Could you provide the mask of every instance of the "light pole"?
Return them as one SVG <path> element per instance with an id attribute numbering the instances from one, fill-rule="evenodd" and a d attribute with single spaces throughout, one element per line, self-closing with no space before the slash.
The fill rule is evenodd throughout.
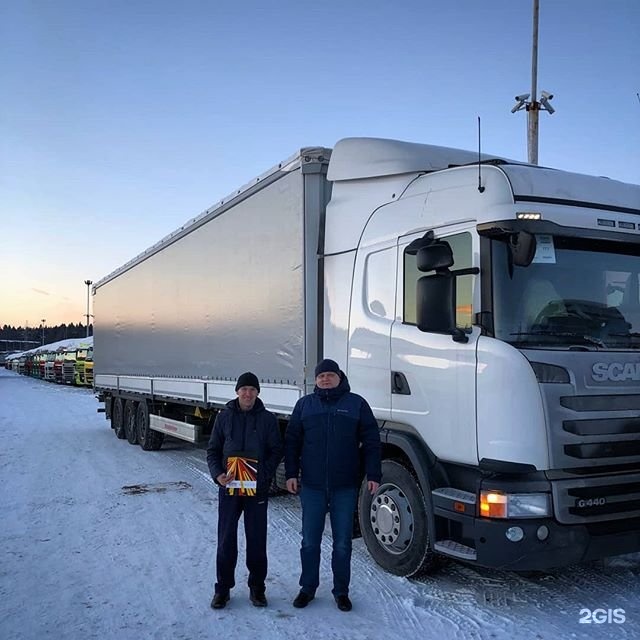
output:
<path id="1" fill-rule="evenodd" d="M 42 318 L 44 319 L 41 319 L 42 337 L 42 346 L 44 346 L 45 342 L 45 325 L 46 319 Z"/>
<path id="2" fill-rule="evenodd" d="M 83 282 L 87 287 L 87 302 L 86 325 L 86 337 L 89 337 L 89 333 L 90 315 L 89 311 L 90 297 L 90 288 L 92 281 L 88 279 Z"/>
<path id="3" fill-rule="evenodd" d="M 533 32 L 532 55 L 532 76 L 531 93 L 515 96 L 516 104 L 510 111 L 514 113 L 525 108 L 527 112 L 527 138 L 528 162 L 532 164 L 538 164 L 538 133 L 539 111 L 544 110 L 551 115 L 556 110 L 549 104 L 554 95 L 542 90 L 539 102 L 536 97 L 537 87 L 537 63 L 538 41 L 539 0 L 533 0 Z"/>

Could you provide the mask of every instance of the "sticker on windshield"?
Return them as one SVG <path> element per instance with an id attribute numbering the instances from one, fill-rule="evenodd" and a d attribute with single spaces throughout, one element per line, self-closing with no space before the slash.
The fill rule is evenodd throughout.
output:
<path id="1" fill-rule="evenodd" d="M 536 251 L 532 263 L 537 263 L 556 264 L 556 259 L 555 250 L 553 242 L 553 236 L 548 234 L 535 234 L 536 240 Z"/>

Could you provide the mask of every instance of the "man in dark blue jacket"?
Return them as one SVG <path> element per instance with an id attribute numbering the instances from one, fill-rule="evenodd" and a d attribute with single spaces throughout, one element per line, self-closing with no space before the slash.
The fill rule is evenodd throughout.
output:
<path id="1" fill-rule="evenodd" d="M 335 361 L 325 358 L 315 368 L 315 392 L 300 399 L 295 406 L 285 436 L 285 462 L 288 491 L 297 494 L 299 472 L 301 471 L 302 534 L 300 590 L 293 603 L 296 608 L 304 608 L 314 598 L 319 582 L 320 549 L 326 514 L 330 514 L 333 543 L 332 557 L 333 587 L 332 592 L 340 611 L 350 611 L 352 607 L 349 592 L 353 521 L 361 475 L 360 466 L 362 452 L 367 482 L 367 490 L 373 494 L 377 491 L 381 477 L 380 446 L 379 427 L 365 398 L 350 392 L 348 380 Z"/>
<path id="2" fill-rule="evenodd" d="M 224 608 L 229 600 L 231 590 L 235 585 L 235 569 L 238 555 L 237 532 L 239 517 L 243 513 L 246 542 L 246 562 L 249 573 L 248 582 L 251 603 L 259 607 L 266 606 L 265 583 L 267 572 L 267 508 L 269 487 L 282 454 L 282 442 L 276 417 L 266 409 L 258 396 L 261 387 L 255 374 L 247 372 L 239 376 L 235 389 L 238 397 L 228 403 L 216 418 L 207 451 L 207 461 L 212 478 L 219 486 L 218 533 L 216 564 L 217 580 L 211 606 L 214 610 Z"/>

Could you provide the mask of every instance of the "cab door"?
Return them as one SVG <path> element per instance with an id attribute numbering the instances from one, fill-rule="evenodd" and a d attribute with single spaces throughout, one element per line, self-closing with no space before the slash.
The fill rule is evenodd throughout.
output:
<path id="1" fill-rule="evenodd" d="M 410 242 L 424 235 L 424 231 L 398 238 L 397 251 L 396 312 L 391 331 L 392 420 L 418 433 L 434 453 L 443 460 L 477 465 L 476 414 L 476 348 L 480 330 L 472 325 L 474 306 L 479 306 L 478 276 L 469 275 L 457 277 L 456 324 L 467 333 L 467 343 L 455 342 L 450 335 L 421 332 L 416 325 L 416 283 L 418 278 L 425 275 L 417 270 L 415 257 L 404 252 Z M 437 238 L 450 243 L 454 257 L 453 270 L 477 266 L 479 253 L 478 239 L 473 226 L 457 225 L 434 230 Z"/>
<path id="2" fill-rule="evenodd" d="M 362 394 L 368 401 L 376 417 L 382 420 L 390 420 L 391 404 L 391 390 L 389 382 L 390 342 L 391 327 L 395 316 L 395 294 L 397 246 L 391 238 L 389 241 L 370 245 L 361 244 L 358 250 L 355 265 L 352 289 L 349 328 L 348 375 L 352 390 Z"/>

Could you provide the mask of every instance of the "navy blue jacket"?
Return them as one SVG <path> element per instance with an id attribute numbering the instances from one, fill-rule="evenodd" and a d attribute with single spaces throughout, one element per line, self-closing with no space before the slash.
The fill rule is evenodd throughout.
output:
<path id="1" fill-rule="evenodd" d="M 214 480 L 222 473 L 226 473 L 228 456 L 241 453 L 258 459 L 258 466 L 256 496 L 267 496 L 271 481 L 282 456 L 282 442 L 276 417 L 265 408 L 261 400 L 257 398 L 253 408 L 248 413 L 241 410 L 237 399 L 228 402 L 225 408 L 217 415 L 207 448 L 207 461 L 211 475 Z"/>
<path id="2" fill-rule="evenodd" d="M 364 468 L 368 480 L 381 482 L 381 452 L 379 428 L 370 407 L 364 398 L 351 392 L 347 377 L 341 372 L 341 381 L 337 388 L 329 389 L 320 389 L 316 386 L 313 393 L 303 397 L 296 403 L 285 436 L 285 465 L 287 478 L 297 478 L 301 468 L 302 474 L 302 484 L 312 488 L 325 488 L 330 489 L 360 486 L 360 452 L 363 456 Z"/>

